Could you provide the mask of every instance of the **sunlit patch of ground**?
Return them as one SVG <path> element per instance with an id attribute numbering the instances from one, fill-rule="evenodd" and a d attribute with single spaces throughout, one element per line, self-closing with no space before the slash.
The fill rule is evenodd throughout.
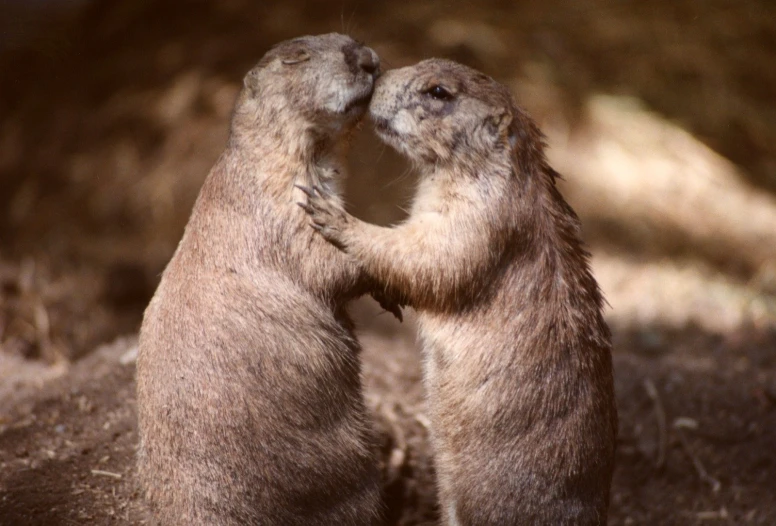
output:
<path id="1" fill-rule="evenodd" d="M 678 126 L 652 112 L 647 111 L 634 100 L 608 96 L 594 96 L 586 103 L 582 121 L 571 132 L 559 133 L 553 128 L 548 129 L 552 163 L 569 178 L 565 189 L 569 199 L 587 221 L 591 237 L 595 240 L 596 229 L 609 227 L 616 232 L 602 232 L 605 241 L 615 233 L 621 235 L 630 246 L 638 246 L 649 255 L 691 255 L 755 273 L 776 262 L 776 199 L 771 195 L 748 185 L 736 167 Z"/>

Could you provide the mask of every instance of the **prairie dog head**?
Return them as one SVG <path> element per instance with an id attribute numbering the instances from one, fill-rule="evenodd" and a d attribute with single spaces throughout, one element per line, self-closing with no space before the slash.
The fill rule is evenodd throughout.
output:
<path id="1" fill-rule="evenodd" d="M 323 129 L 327 131 L 339 131 L 345 126 L 352 125 L 364 114 L 373 90 L 375 79 L 379 72 L 379 58 L 373 50 L 345 35 L 332 33 L 318 36 L 306 36 L 282 42 L 274 46 L 244 78 L 244 86 L 237 103 L 235 116 L 249 121 L 259 120 L 266 125 L 287 128 L 289 124 L 303 131 L 307 129 Z"/>
<path id="2" fill-rule="evenodd" d="M 513 118 L 518 111 L 507 88 L 480 72 L 449 60 L 429 59 L 412 66 L 386 72 L 377 83 L 370 107 L 370 115 L 381 138 L 416 162 L 438 166 L 450 163 L 463 163 L 476 167 L 481 161 L 502 153 L 508 157 L 516 142 Z"/>

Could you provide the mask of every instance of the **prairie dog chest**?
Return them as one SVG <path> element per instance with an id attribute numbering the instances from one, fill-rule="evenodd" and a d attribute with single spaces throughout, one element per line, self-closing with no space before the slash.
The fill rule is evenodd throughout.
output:
<path id="1" fill-rule="evenodd" d="M 411 211 L 412 216 L 423 213 L 436 213 L 448 216 L 467 215 L 467 208 L 474 206 L 482 206 L 482 192 L 472 180 L 460 179 L 454 179 L 445 174 L 437 173 L 423 178 L 419 181 L 416 195 L 413 201 Z"/>
<path id="2" fill-rule="evenodd" d="M 420 341 L 425 358 L 429 363 L 433 362 L 435 370 L 455 368 L 458 364 L 462 364 L 473 359 L 480 352 L 479 348 L 483 343 L 482 336 L 476 328 L 454 316 L 420 313 L 418 319 Z"/>

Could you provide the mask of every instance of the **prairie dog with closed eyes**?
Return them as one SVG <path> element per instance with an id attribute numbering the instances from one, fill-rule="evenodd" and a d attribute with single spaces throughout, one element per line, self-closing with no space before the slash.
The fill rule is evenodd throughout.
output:
<path id="1" fill-rule="evenodd" d="M 370 525 L 379 519 L 381 505 L 379 476 L 360 381 L 359 347 L 343 305 L 349 300 L 375 289 L 359 266 L 308 228 L 306 215 L 295 203 L 304 196 L 294 184 L 316 184 L 337 196 L 348 134 L 365 112 L 380 65 L 374 51 L 341 34 L 301 37 L 278 44 L 247 74 L 233 114 L 227 147 L 205 181 L 182 239 L 143 318 L 136 366 L 140 444 L 137 473 L 156 522 L 165 525 L 261 526 Z"/>

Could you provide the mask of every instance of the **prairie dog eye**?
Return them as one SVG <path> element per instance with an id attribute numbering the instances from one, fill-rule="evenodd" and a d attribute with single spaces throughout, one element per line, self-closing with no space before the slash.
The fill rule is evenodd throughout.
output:
<path id="1" fill-rule="evenodd" d="M 440 85 L 432 85 L 423 92 L 435 99 L 445 101 L 451 100 L 453 98 L 453 94 L 446 89 Z"/>
<path id="2" fill-rule="evenodd" d="M 310 60 L 310 54 L 303 50 L 299 50 L 292 55 L 282 59 L 282 63 L 285 65 L 291 65 L 296 64 Z"/>

